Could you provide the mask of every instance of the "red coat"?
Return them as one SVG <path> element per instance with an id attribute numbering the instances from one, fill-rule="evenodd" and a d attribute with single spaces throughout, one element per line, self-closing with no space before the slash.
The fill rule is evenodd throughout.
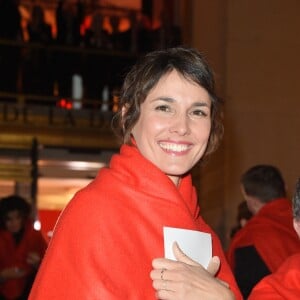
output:
<path id="1" fill-rule="evenodd" d="M 150 276 L 152 259 L 164 256 L 163 237 L 163 226 L 177 227 L 204 231 L 212 234 L 213 246 L 213 254 L 221 257 L 222 264 L 218 277 L 228 282 L 238 299 L 242 299 L 232 274 L 224 256 L 219 239 L 207 224 L 198 215 L 199 211 L 195 190 L 192 184 L 190 175 L 183 178 L 179 187 L 175 186 L 169 178 L 138 152 L 137 148 L 124 145 L 121 149 L 120 155 L 116 155 L 111 159 L 110 168 L 102 169 L 95 180 L 75 195 L 60 217 L 57 224 L 47 252 L 37 276 L 29 300 L 71 299 L 140 300 L 156 299 Z"/>
<path id="2" fill-rule="evenodd" d="M 255 286 L 250 295 L 248 299 L 251 300 L 284 300 L 282 299 L 296 300 L 300 299 L 300 252 L 288 258 L 279 268 L 276 272 L 270 275 L 265 277 Z"/>
<path id="3" fill-rule="evenodd" d="M 26 283 L 28 277 L 35 271 L 32 266 L 28 265 L 26 261 L 27 256 L 29 252 L 34 252 L 38 253 L 41 257 L 43 256 L 47 246 L 47 244 L 41 233 L 35 230 L 30 222 L 25 227 L 25 231 L 22 239 L 18 245 L 16 245 L 12 234 L 4 230 L 0 231 L 0 270 L 3 270 L 4 268 L 17 267 L 21 269 L 26 270 L 27 274 L 26 276 L 18 279 L 14 279 L 8 280 L 0 284 L 0 294 L 4 295 L 8 299 L 15 299 L 23 293 Z"/>
<path id="4" fill-rule="evenodd" d="M 291 202 L 286 199 L 278 199 L 264 205 L 258 213 L 250 219 L 244 227 L 237 232 L 230 244 L 228 251 L 228 260 L 233 270 L 235 266 L 234 252 L 238 248 L 253 245 L 267 266 L 271 273 L 277 270 L 287 257 L 296 253 L 300 252 L 300 241 L 293 227 L 293 219 Z"/>

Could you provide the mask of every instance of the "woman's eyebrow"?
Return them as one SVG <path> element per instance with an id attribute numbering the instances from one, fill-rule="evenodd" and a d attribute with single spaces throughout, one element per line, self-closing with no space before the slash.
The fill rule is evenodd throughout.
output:
<path id="1" fill-rule="evenodd" d="M 159 96 L 159 97 L 152 99 L 151 102 L 158 101 L 163 101 L 167 102 L 171 103 L 169 102 L 173 102 L 176 100 L 170 97 Z"/>
<path id="2" fill-rule="evenodd" d="M 196 106 L 203 107 L 203 106 L 210 107 L 211 106 L 210 103 L 208 103 L 204 101 L 202 102 L 197 102 L 192 105 L 194 106 L 198 107 Z"/>
<path id="3" fill-rule="evenodd" d="M 156 100 L 160 100 L 168 102 L 173 102 L 176 100 L 174 98 L 165 96 L 159 96 L 161 97 L 157 97 Z"/>
<path id="4" fill-rule="evenodd" d="M 151 100 L 150 102 L 160 101 L 164 101 L 168 103 L 172 103 L 176 101 L 174 98 L 165 96 L 160 96 L 158 97 L 157 97 Z M 193 107 L 206 107 L 210 108 L 211 106 L 211 104 L 206 101 L 198 101 L 192 104 Z"/>

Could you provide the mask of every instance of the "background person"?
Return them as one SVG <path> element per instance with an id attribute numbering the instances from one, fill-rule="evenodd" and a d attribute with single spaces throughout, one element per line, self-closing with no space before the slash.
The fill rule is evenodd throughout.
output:
<path id="1" fill-rule="evenodd" d="M 237 210 L 236 225 L 232 228 L 230 234 L 230 238 L 232 238 L 238 230 L 245 226 L 248 221 L 253 215 L 251 211 L 249 209 L 246 201 L 243 201 L 238 205 Z"/>
<path id="2" fill-rule="evenodd" d="M 47 244 L 41 233 L 33 229 L 33 223 L 30 217 L 30 212 L 31 208 L 28 202 L 23 198 L 17 195 L 13 195 L 1 199 L 0 204 L 0 224 L 1 222 L 0 239 L 0 299 L 28 299 L 29 291 L 35 275 L 47 246 Z"/>
<path id="3" fill-rule="evenodd" d="M 300 293 L 300 251 L 296 254 L 291 256 L 285 260 L 283 264 L 279 267 L 277 271 L 270 275 L 263 278 L 254 288 L 249 296 L 249 300 L 270 300 L 285 299 L 294 300 L 299 299 Z M 299 177 L 296 187 L 293 199 L 293 222 L 294 228 L 299 238 L 300 238 L 300 179 Z"/>
<path id="4" fill-rule="evenodd" d="M 113 124 L 116 132 L 123 140 L 120 152 L 112 157 L 109 167 L 101 169 L 95 180 L 76 194 L 60 216 L 48 249 L 37 276 L 29 300 L 64 299 L 155 299 L 155 292 L 149 275 L 153 258 L 162 256 L 164 252 L 163 227 L 166 226 L 203 231 L 212 234 L 212 254 L 220 257 L 221 267 L 216 277 L 226 282 L 239 300 L 240 294 L 230 268 L 227 263 L 218 237 L 200 216 L 196 192 L 192 184 L 190 170 L 200 160 L 215 150 L 223 133 L 223 128 L 220 121 L 221 103 L 215 92 L 212 72 L 201 54 L 194 49 L 179 47 L 150 53 L 136 64 L 126 76 L 121 93 L 118 112 Z"/>
<path id="5" fill-rule="evenodd" d="M 235 234 L 229 246 L 228 253 L 228 260 L 232 268 L 237 282 L 244 297 L 247 298 L 255 284 L 265 276 L 276 271 L 278 268 L 287 257 L 300 251 L 300 241 L 293 227 L 293 221 L 291 201 L 286 198 L 286 192 L 284 180 L 279 170 L 275 167 L 271 165 L 256 165 L 245 172 L 241 177 L 241 190 L 244 197 L 253 216 L 242 229 Z"/>

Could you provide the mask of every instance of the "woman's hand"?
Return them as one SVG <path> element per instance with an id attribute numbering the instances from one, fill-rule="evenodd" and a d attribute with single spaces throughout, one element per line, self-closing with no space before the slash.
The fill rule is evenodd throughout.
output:
<path id="1" fill-rule="evenodd" d="M 214 277 L 220 266 L 220 261 L 218 257 L 213 257 L 210 262 L 207 270 L 199 264 L 191 259 L 182 252 L 177 243 L 174 243 L 173 248 L 174 255 L 177 261 L 162 258 L 154 259 L 152 264 L 153 268 L 150 275 L 153 281 L 153 286 L 157 291 L 156 295 L 158 299 L 165 300 L 193 300 L 206 299 L 204 300 L 219 299 L 230 300 L 235 299 L 234 295 L 230 290 L 227 283 L 221 281 Z"/>
<path id="2" fill-rule="evenodd" d="M 29 252 L 31 253 L 28 253 L 26 261 L 29 265 L 31 265 L 36 268 L 38 267 L 41 261 L 41 258 L 38 253 L 34 252 Z"/>
<path id="3" fill-rule="evenodd" d="M 11 268 L 6 268 L 1 270 L 0 275 L 0 282 L 3 282 L 10 279 L 15 279 L 23 277 L 26 273 L 25 270 L 19 269 L 21 268 L 13 267 L 9 267 Z"/>

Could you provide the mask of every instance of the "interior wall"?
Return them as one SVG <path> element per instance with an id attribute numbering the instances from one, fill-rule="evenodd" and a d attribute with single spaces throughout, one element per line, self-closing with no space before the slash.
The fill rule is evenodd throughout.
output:
<path id="1" fill-rule="evenodd" d="M 220 94 L 225 100 L 225 136 L 223 146 L 212 158 L 207 169 L 203 170 L 200 179 L 200 202 L 205 220 L 217 231 L 226 249 L 228 242 L 228 234 L 235 221 L 237 205 L 242 199 L 239 184 L 240 175 L 247 169 L 256 164 L 274 164 L 282 171 L 291 197 L 297 179 L 300 175 L 299 155 L 300 151 L 300 120 L 299 116 L 300 110 L 299 95 L 300 45 L 299 41 L 300 31 L 300 20 L 297 15 L 300 10 L 300 1 L 296 0 L 254 0 L 248 1 L 226 0 L 215 0 L 209 1 L 189 0 L 190 8 L 190 14 L 184 26 L 191 26 L 190 43 L 197 48 L 206 53 L 216 73 L 216 77 Z"/>
<path id="2" fill-rule="evenodd" d="M 231 223 L 237 203 L 241 200 L 239 185 L 240 174 L 250 167 L 256 164 L 273 164 L 281 170 L 287 184 L 289 196 L 293 193 L 296 181 L 300 174 L 300 163 L 299 159 L 300 149 L 300 111 L 299 92 L 300 46 L 299 40 L 300 32 L 300 20 L 298 16 L 300 9 L 300 1 L 294 0 L 264 0 L 240 1 L 228 0 L 228 12 L 226 72 L 226 124 L 227 136 L 225 141 L 226 165 L 226 188 L 225 192 L 227 207 L 227 224 Z"/>
<path id="3" fill-rule="evenodd" d="M 198 49 L 206 58 L 213 69 L 215 74 L 217 88 L 219 96 L 223 97 L 225 93 L 225 70 L 226 66 L 225 61 L 226 56 L 225 52 L 226 32 L 226 8 L 225 1 L 221 0 L 214 0 L 210 1 L 200 0 L 189 0 L 185 7 L 186 11 L 185 15 L 188 17 L 184 26 L 183 32 L 189 32 L 188 36 L 185 36 L 186 43 Z M 224 193 L 225 163 L 224 144 L 222 144 L 218 150 L 210 157 L 207 162 L 198 169 L 198 176 L 194 176 L 195 179 L 200 181 L 196 185 L 198 188 L 198 192 L 202 215 L 207 222 L 218 234 L 223 242 L 226 236 L 226 227 L 224 222 L 225 202 Z"/>

